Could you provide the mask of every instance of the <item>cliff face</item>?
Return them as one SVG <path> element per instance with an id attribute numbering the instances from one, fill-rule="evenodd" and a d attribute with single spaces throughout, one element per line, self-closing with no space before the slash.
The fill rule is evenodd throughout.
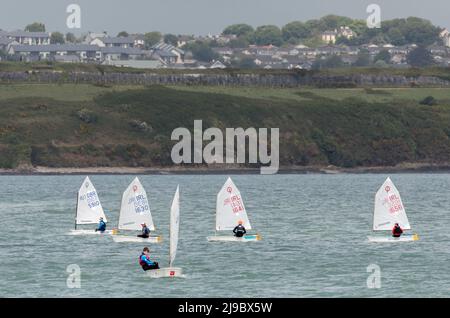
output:
<path id="1" fill-rule="evenodd" d="M 276 87 L 288 87 L 292 88 L 305 86 L 316 87 L 342 88 L 349 87 L 391 87 L 431 86 L 450 87 L 450 78 L 428 75 L 419 75 L 415 76 L 382 74 L 353 74 L 345 75 L 325 74 L 310 72 L 291 72 L 276 74 L 258 72 L 253 74 L 247 73 L 235 73 L 231 74 L 223 73 L 214 74 L 202 73 L 179 74 L 123 73 L 75 72 L 0 72 L 0 83 L 34 82 L 43 83 L 82 83 L 108 85 L 201 85 L 224 86 L 253 86 Z"/>

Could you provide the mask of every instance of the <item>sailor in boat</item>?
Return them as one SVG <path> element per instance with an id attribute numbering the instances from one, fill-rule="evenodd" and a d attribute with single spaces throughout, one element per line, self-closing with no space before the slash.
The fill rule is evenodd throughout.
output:
<path id="1" fill-rule="evenodd" d="M 104 220 L 103 221 L 103 217 L 100 217 L 99 223 L 97 229 L 96 227 L 95 232 L 100 231 L 98 232 L 104 233 L 106 229 L 106 224 Z"/>
<path id="2" fill-rule="evenodd" d="M 140 257 L 139 258 L 139 263 L 144 271 L 155 269 L 159 269 L 159 267 L 158 262 L 154 262 L 150 260 L 150 251 L 148 247 L 144 247 L 143 251 Z"/>
<path id="3" fill-rule="evenodd" d="M 246 234 L 246 230 L 244 226 L 243 225 L 243 221 L 241 220 L 239 220 L 238 225 L 234 228 L 233 232 L 235 237 L 242 237 Z"/>
<path id="4" fill-rule="evenodd" d="M 146 224 L 144 222 L 142 225 L 141 223 L 142 229 L 142 234 L 137 235 L 138 237 L 145 238 L 149 238 L 150 232 L 150 231 Z"/>
<path id="5" fill-rule="evenodd" d="M 401 228 L 398 223 L 396 223 L 392 230 L 392 233 L 393 237 L 398 238 L 403 234 L 403 230 Z"/>

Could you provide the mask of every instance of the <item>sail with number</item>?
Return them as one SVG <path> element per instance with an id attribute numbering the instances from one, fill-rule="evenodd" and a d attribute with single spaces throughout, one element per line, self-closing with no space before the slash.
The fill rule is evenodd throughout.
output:
<path id="1" fill-rule="evenodd" d="M 373 224 L 373 230 L 376 231 L 391 230 L 397 222 L 402 229 L 410 230 L 411 228 L 399 192 L 389 177 L 387 178 L 376 194 L 375 198 L 375 202 Z"/>
<path id="2" fill-rule="evenodd" d="M 121 230 L 141 230 L 142 228 L 141 224 L 145 223 L 150 230 L 154 231 L 155 229 L 146 192 L 144 188 L 137 177 L 136 177 L 123 193 L 118 228 Z"/>
<path id="3" fill-rule="evenodd" d="M 76 224 L 94 224 L 99 222 L 100 217 L 102 217 L 106 223 L 107 221 L 101 204 L 96 190 L 89 178 L 87 176 L 78 192 L 77 210 L 76 215 Z"/>
<path id="4" fill-rule="evenodd" d="M 216 209 L 216 231 L 233 230 L 241 219 L 244 227 L 248 230 L 251 229 L 244 203 L 240 193 L 238 189 L 229 177 L 220 191 L 217 196 Z"/>
<path id="5" fill-rule="evenodd" d="M 170 214 L 170 252 L 169 250 L 170 258 L 170 263 L 169 267 L 171 267 L 175 259 L 177 250 L 179 232 L 180 216 L 180 203 L 179 186 L 178 186 L 175 193 L 171 207 Z"/>

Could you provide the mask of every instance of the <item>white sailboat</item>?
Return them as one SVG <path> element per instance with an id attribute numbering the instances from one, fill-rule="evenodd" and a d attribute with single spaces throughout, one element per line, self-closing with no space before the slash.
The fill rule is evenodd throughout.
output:
<path id="1" fill-rule="evenodd" d="M 158 243 L 162 241 L 161 236 L 151 236 L 148 238 L 142 238 L 135 235 L 121 235 L 121 231 L 140 231 L 142 228 L 142 224 L 146 224 L 150 231 L 155 231 L 155 228 L 152 217 L 149 203 L 146 192 L 144 188 L 137 177 L 136 177 L 123 193 L 119 219 L 118 229 L 113 229 L 113 240 L 116 242 L 127 242 Z"/>
<path id="2" fill-rule="evenodd" d="M 398 238 L 392 237 L 391 232 L 396 223 L 404 230 L 411 230 L 411 227 L 407 217 L 405 209 L 399 192 L 389 177 L 388 177 L 381 187 L 380 187 L 375 196 L 375 202 L 373 220 L 373 231 L 389 231 L 389 236 L 369 236 L 368 238 L 370 242 L 410 242 L 419 240 L 419 236 L 416 234 L 410 234 L 404 233 Z"/>
<path id="3" fill-rule="evenodd" d="M 153 278 L 176 277 L 182 276 L 182 269 L 178 267 L 172 267 L 176 256 L 179 235 L 180 213 L 180 201 L 179 186 L 178 186 L 175 193 L 172 203 L 170 213 L 170 237 L 169 260 L 169 267 L 153 270 L 149 270 L 145 273 L 149 276 Z"/>
<path id="4" fill-rule="evenodd" d="M 230 178 L 228 178 L 217 196 L 216 207 L 216 231 L 227 231 L 231 232 L 237 225 L 239 221 L 243 222 L 242 224 L 247 231 L 252 229 L 249 221 L 244 203 L 240 193 L 238 189 Z M 242 237 L 237 237 L 230 235 L 218 235 L 207 237 L 207 241 L 225 241 L 244 242 L 257 241 L 261 240 L 260 234 L 247 234 Z"/>
<path id="5" fill-rule="evenodd" d="M 78 192 L 77 199 L 77 207 L 76 212 L 75 229 L 69 234 L 75 235 L 98 234 L 111 234 L 111 231 L 97 232 L 93 229 L 88 230 L 86 229 L 77 229 L 77 225 L 95 224 L 99 224 L 99 219 L 102 217 L 105 222 L 108 222 L 104 212 L 96 190 L 89 178 L 90 177 L 86 177 Z"/>

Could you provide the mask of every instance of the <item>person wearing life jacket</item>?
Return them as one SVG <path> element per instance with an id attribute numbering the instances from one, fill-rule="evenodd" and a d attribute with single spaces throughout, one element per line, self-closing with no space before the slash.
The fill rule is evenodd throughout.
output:
<path id="1" fill-rule="evenodd" d="M 235 237 L 242 237 L 246 234 L 246 230 L 244 226 L 243 225 L 243 221 L 239 219 L 238 224 L 234 229 L 233 232 Z"/>
<path id="2" fill-rule="evenodd" d="M 149 238 L 150 232 L 150 231 L 146 224 L 144 222 L 142 225 L 141 223 L 142 229 L 142 233 L 136 236 L 143 238 Z"/>
<path id="3" fill-rule="evenodd" d="M 392 230 L 392 233 L 393 237 L 398 238 L 403 234 L 403 231 L 397 222 Z"/>
<path id="4" fill-rule="evenodd" d="M 106 229 L 106 224 L 104 220 L 103 221 L 103 217 L 100 217 L 99 223 L 97 228 L 95 229 L 96 233 L 98 231 L 102 233 L 104 233 Z"/>
<path id="5" fill-rule="evenodd" d="M 155 269 L 159 269 L 159 266 L 158 262 L 154 262 L 150 260 L 150 251 L 148 247 L 144 247 L 143 251 L 139 258 L 139 263 L 143 270 L 145 271 Z"/>

